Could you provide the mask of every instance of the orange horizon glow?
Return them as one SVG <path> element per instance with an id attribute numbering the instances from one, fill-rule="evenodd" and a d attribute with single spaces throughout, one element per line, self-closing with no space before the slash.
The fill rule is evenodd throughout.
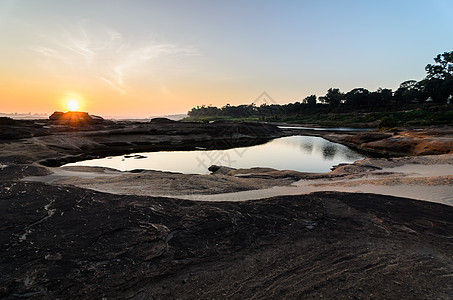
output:
<path id="1" fill-rule="evenodd" d="M 194 9 L 193 3 L 165 1 L 117 1 L 113 6 L 109 0 L 89 1 L 41 1 L 0 1 L 0 34 L 2 38 L 0 80 L 0 113 L 47 113 L 68 110 L 68 99 L 76 99 L 79 105 L 78 110 L 101 116 L 134 116 L 138 118 L 187 113 L 191 108 L 202 105 L 216 106 L 250 104 L 265 90 L 278 104 L 297 102 L 312 94 L 323 97 L 329 88 L 339 88 L 343 93 L 361 86 L 371 91 L 381 88 L 397 89 L 400 83 L 410 79 L 420 80 L 426 75 L 424 68 L 437 53 L 451 50 L 451 45 L 441 28 L 452 28 L 453 22 L 448 12 L 453 9 L 451 1 L 420 1 L 412 4 L 410 15 L 406 5 L 396 5 L 394 1 L 364 2 L 359 5 L 333 1 L 327 6 L 315 1 L 264 2 L 255 0 L 245 3 L 238 1 L 203 1 L 203 9 Z M 419 36 L 430 36 L 429 43 L 421 44 Z M 418 21 L 428 16 L 436 16 L 425 22 Z M 364 23 L 357 27 L 357 15 Z M 382 15 L 386 15 L 386 22 L 382 22 Z"/>
<path id="2" fill-rule="evenodd" d="M 150 90 L 137 84 L 131 87 L 131 90 L 124 94 L 119 93 L 98 81 L 89 82 L 82 84 L 72 84 L 63 79 L 55 80 L 44 78 L 47 84 L 29 79 L 0 76 L 0 94 L 1 100 L 0 113 L 12 114 L 17 113 L 43 113 L 49 115 L 56 111 L 84 111 L 94 115 L 120 117 L 124 116 L 142 118 L 175 114 L 186 114 L 191 108 L 201 105 L 213 105 L 221 107 L 228 103 L 232 105 L 247 104 L 251 103 L 262 91 L 248 93 L 242 89 L 231 89 L 215 85 L 207 86 L 203 89 L 198 86 L 201 84 L 179 83 L 175 82 L 172 88 L 168 87 L 164 88 L 157 87 Z M 68 106 L 70 100 L 78 101 L 78 108 Z"/>

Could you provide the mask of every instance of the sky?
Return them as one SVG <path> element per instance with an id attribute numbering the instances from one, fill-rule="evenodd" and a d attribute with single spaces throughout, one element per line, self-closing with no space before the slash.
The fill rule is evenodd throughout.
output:
<path id="1" fill-rule="evenodd" d="M 374 91 L 380 87 L 396 90 L 401 82 L 412 79 L 421 80 L 426 74 L 424 68 L 437 54 L 453 50 L 453 0 L 385 0 L 375 1 L 353 0 L 246 1 L 186 0 L 175 1 L 131 0 L 76 0 L 0 0 L 0 113 L 66 111 L 69 100 L 78 101 L 79 110 L 102 116 L 125 116 L 144 117 L 169 114 L 185 113 L 196 105 L 233 105 L 268 102 L 281 104 L 298 101 L 312 94 L 323 96 L 331 86 L 346 92 L 358 86 Z M 265 91 L 271 98 L 256 99 Z"/>

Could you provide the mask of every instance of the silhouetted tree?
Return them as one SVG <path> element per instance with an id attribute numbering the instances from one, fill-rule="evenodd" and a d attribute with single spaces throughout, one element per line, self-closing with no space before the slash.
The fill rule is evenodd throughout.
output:
<path id="1" fill-rule="evenodd" d="M 369 96 L 370 92 L 366 89 L 362 88 L 356 88 L 352 90 L 345 94 L 346 104 L 353 109 L 361 109 L 365 108 L 369 106 Z"/>
<path id="2" fill-rule="evenodd" d="M 322 102 L 334 108 L 339 106 L 342 101 L 343 99 L 344 101 L 344 94 L 340 92 L 341 91 L 337 88 L 330 88 L 325 96 L 319 98 Z"/>
<path id="3" fill-rule="evenodd" d="M 210 106 L 201 105 L 203 106 L 197 106 L 196 108 L 192 108 L 188 113 L 189 116 L 193 117 L 197 117 L 214 116 L 219 115 L 221 111 L 220 110 L 220 109 L 214 106 L 208 105 Z"/>
<path id="4" fill-rule="evenodd" d="M 408 80 L 403 82 L 402 82 L 399 87 L 401 89 L 411 89 L 416 88 L 417 84 L 417 81 L 415 80 Z"/>
<path id="5" fill-rule="evenodd" d="M 446 79 L 431 78 L 423 80 L 418 83 L 420 87 L 422 92 L 422 96 L 423 100 L 425 100 L 431 97 L 434 103 L 445 103 L 449 96 L 453 94 L 453 77 Z"/>
<path id="6" fill-rule="evenodd" d="M 211 105 L 207 106 L 203 105 L 191 109 L 188 114 L 195 117 L 218 116 L 225 116 L 241 118 L 246 117 L 258 117 L 262 120 L 278 120 L 284 117 L 295 117 L 305 115 L 321 114 L 330 112 L 359 111 L 372 111 L 402 108 L 410 104 L 425 103 L 427 99 L 431 98 L 436 103 L 445 103 L 453 93 L 453 51 L 440 54 L 434 59 L 435 64 L 428 64 L 425 69 L 427 73 L 426 78 L 420 81 L 412 80 L 408 80 L 401 83 L 398 89 L 394 92 L 390 89 L 386 89 L 380 88 L 373 92 L 369 91 L 364 88 L 355 88 L 345 94 L 341 92 L 338 88 L 329 88 L 326 95 L 318 98 L 319 102 L 317 102 L 317 95 L 310 95 L 303 99 L 302 103 L 298 102 L 281 105 L 273 104 L 271 105 L 263 104 L 257 108 L 255 104 L 247 105 L 232 106 L 228 104 L 219 109 Z"/>
<path id="7" fill-rule="evenodd" d="M 375 92 L 378 96 L 379 100 L 379 104 L 378 106 L 382 108 L 388 108 L 392 106 L 392 102 L 394 101 L 393 97 L 393 93 L 391 89 L 381 88 L 377 88 L 379 89 Z"/>
<path id="8" fill-rule="evenodd" d="M 422 90 L 418 82 L 414 80 L 408 80 L 401 83 L 400 86 L 395 93 L 395 99 L 401 104 L 399 105 L 404 105 L 414 103 L 419 103 L 422 97 Z"/>
<path id="9" fill-rule="evenodd" d="M 317 96 L 315 95 L 309 95 L 311 96 L 307 96 L 303 101 L 303 103 L 307 104 L 311 106 L 317 105 L 316 104 L 317 100 Z"/>
<path id="10" fill-rule="evenodd" d="M 435 64 L 428 64 L 425 68 L 427 74 L 427 78 L 430 79 L 436 78 L 437 79 L 447 79 L 453 77 L 453 51 L 449 52 L 444 52 L 443 54 L 439 54 L 434 58 Z"/>

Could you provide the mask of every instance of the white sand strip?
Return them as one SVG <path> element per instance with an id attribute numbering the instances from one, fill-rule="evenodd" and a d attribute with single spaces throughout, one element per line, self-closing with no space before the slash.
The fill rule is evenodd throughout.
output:
<path id="1" fill-rule="evenodd" d="M 203 201 L 240 201 L 255 200 L 274 196 L 289 195 L 306 194 L 319 191 L 333 191 L 363 193 L 371 193 L 410 198 L 414 199 L 440 203 L 453 206 L 453 185 L 417 185 L 401 184 L 391 185 L 379 184 L 379 179 L 370 174 L 366 179 L 371 182 L 366 184 L 359 182 L 365 178 L 344 179 L 329 180 L 325 179 L 313 180 L 302 180 L 294 183 L 290 186 L 281 186 L 265 189 L 210 195 L 199 195 L 195 194 L 175 197 L 185 199 Z M 397 174 L 393 174 L 386 178 L 394 177 L 398 178 L 403 177 L 407 178 L 447 176 L 453 175 L 453 165 L 449 164 L 422 165 L 420 164 L 407 164 L 402 166 L 377 170 L 372 173 L 383 173 L 388 172 L 397 173 L 401 173 L 401 177 Z M 353 182 L 357 182 L 356 186 Z"/>
<path id="2" fill-rule="evenodd" d="M 107 173 L 91 172 L 71 171 L 60 168 L 52 168 L 53 173 L 48 175 L 40 176 L 33 176 L 25 177 L 21 180 L 28 181 L 34 181 L 48 183 L 52 183 L 56 181 L 64 178 L 73 177 L 79 178 L 90 179 L 101 177 L 113 177 L 121 175 L 121 172 L 115 173 Z"/>
<path id="3" fill-rule="evenodd" d="M 453 206 L 453 186 L 425 186 L 403 185 L 396 185 L 390 186 L 365 184 L 364 185 L 348 187 L 336 186 L 313 186 L 309 185 L 303 186 L 293 186 L 275 187 L 268 189 L 244 191 L 240 192 L 220 194 L 210 195 L 197 195 L 173 196 L 176 198 L 198 201 L 239 201 L 256 200 L 264 198 L 277 196 L 306 194 L 319 191 L 337 191 L 344 192 L 371 193 L 394 196 L 440 203 Z"/>

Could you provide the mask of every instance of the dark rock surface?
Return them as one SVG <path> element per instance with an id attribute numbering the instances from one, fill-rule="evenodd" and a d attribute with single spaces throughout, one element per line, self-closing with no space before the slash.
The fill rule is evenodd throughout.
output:
<path id="1" fill-rule="evenodd" d="M 29 298 L 77 298 L 81 299 L 122 298 L 142 299 L 165 298 L 323 298 L 350 298 L 447 299 L 453 296 L 453 259 L 452 254 L 453 208 L 437 204 L 379 195 L 335 193 L 319 193 L 302 196 L 290 196 L 238 203 L 205 203 L 163 198 L 112 195 L 70 187 L 57 187 L 40 183 L 28 183 L 5 181 L 0 183 L 0 271 L 0 297 L 6 299 Z"/>
<path id="2" fill-rule="evenodd" d="M 38 161 L 43 165 L 55 167 L 69 162 L 113 155 L 119 155 L 137 152 L 174 150 L 194 150 L 200 147 L 207 149 L 227 149 L 235 147 L 244 147 L 264 143 L 274 138 L 282 136 L 281 131 L 274 125 L 259 123 L 222 123 L 208 124 L 181 122 L 163 123 L 141 123 L 125 122 L 94 124 L 87 124 L 79 127 L 59 125 L 52 125 L 52 121 L 26 122 L 22 121 L 17 126 L 0 125 L 0 142 L 3 146 L 0 150 L 0 158 L 13 155 L 29 158 L 34 161 Z"/>
<path id="3" fill-rule="evenodd" d="M 32 298 L 37 299 L 94 299 L 129 298 L 133 299 L 230 298 L 322 298 L 453 299 L 453 207 L 381 195 L 328 192 L 241 202 L 199 202 L 165 198 L 107 194 L 80 188 L 19 181 L 24 176 L 47 174 L 48 170 L 36 163 L 42 160 L 56 165 L 93 156 L 120 154 L 141 151 L 231 147 L 262 142 L 285 134 L 272 125 L 249 123 L 242 124 L 226 123 L 204 124 L 192 123 L 150 124 L 124 122 L 77 127 L 54 125 L 49 121 L 21 121 L 12 125 L 0 125 L 0 299 Z M 439 135 L 423 146 L 444 150 L 450 138 Z M 358 138 L 362 145 L 384 141 L 370 137 L 365 140 Z M 422 135 L 405 137 L 418 139 L 410 145 L 421 145 Z"/>

